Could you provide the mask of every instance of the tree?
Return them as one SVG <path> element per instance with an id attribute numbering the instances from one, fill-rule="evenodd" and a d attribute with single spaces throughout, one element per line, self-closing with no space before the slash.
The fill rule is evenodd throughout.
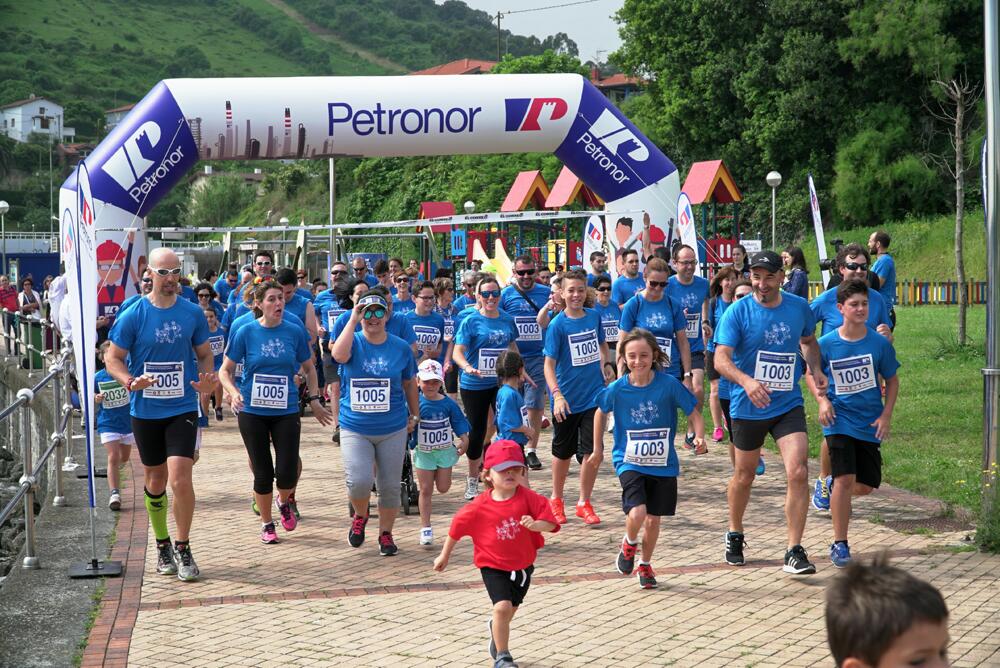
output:
<path id="1" fill-rule="evenodd" d="M 551 50 L 547 50 L 540 55 L 532 55 L 517 57 L 506 55 L 490 72 L 491 74 L 532 73 L 576 73 L 582 76 L 588 76 L 589 72 L 575 55 L 557 53 Z"/>

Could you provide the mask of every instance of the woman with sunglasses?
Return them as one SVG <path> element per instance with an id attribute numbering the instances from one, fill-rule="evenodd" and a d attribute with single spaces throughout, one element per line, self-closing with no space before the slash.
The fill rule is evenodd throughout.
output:
<path id="1" fill-rule="evenodd" d="M 477 302 L 475 294 L 475 289 L 478 282 L 477 272 L 471 270 L 462 271 L 462 285 L 465 292 L 454 300 L 455 308 L 460 311 L 468 307 L 474 306 Z"/>
<path id="2" fill-rule="evenodd" d="M 203 282 L 196 286 L 195 291 L 198 301 L 198 305 L 204 310 L 209 308 L 216 312 L 216 316 L 220 323 L 226 309 L 216 300 L 217 294 L 211 284 L 207 282 Z"/>
<path id="3" fill-rule="evenodd" d="M 341 449 L 348 494 L 354 515 L 348 535 L 349 545 L 357 548 L 364 542 L 373 478 L 377 478 L 379 530 L 379 551 L 382 556 L 392 556 L 398 551 L 391 532 L 400 506 L 401 476 L 407 437 L 419 420 L 419 400 L 415 378 L 416 368 L 412 351 L 407 342 L 385 331 L 390 312 L 385 297 L 380 293 L 367 291 L 350 312 L 349 320 L 332 345 L 333 358 L 340 364 L 340 375 L 343 391 L 340 404 Z"/>
<path id="4" fill-rule="evenodd" d="M 516 343 L 518 332 L 514 318 L 499 310 L 501 293 L 500 286 L 496 278 L 488 274 L 477 283 L 477 308 L 461 321 L 456 334 L 453 354 L 454 362 L 461 370 L 459 385 L 462 403 L 471 426 L 467 453 L 468 473 L 465 500 L 473 500 L 478 494 L 480 466 L 483 453 L 491 409 L 495 402 L 498 387 L 495 366 L 499 355 L 506 350 L 517 351 Z"/>
<path id="5" fill-rule="evenodd" d="M 458 310 L 454 302 L 454 287 L 451 279 L 443 277 L 433 281 L 436 298 L 435 312 L 442 316 L 444 323 L 444 338 L 442 344 L 442 352 L 439 361 L 442 365 L 444 376 L 444 389 L 448 396 L 454 400 L 458 398 L 458 369 L 451 360 L 454 346 L 455 320 Z"/>
<path id="6" fill-rule="evenodd" d="M 609 350 L 609 360 L 617 359 L 616 348 L 620 335 L 619 323 L 621 319 L 621 309 L 618 304 L 611 300 L 612 282 L 609 277 L 600 276 L 595 278 L 593 286 L 596 296 L 596 301 L 593 307 L 600 317 L 605 340 Z M 613 361 L 606 364 L 611 367 L 613 375 L 616 371 Z M 613 421 L 611 421 L 608 428 L 613 428 Z"/>
<path id="7" fill-rule="evenodd" d="M 255 500 L 262 522 L 261 541 L 266 544 L 278 543 L 272 516 L 273 489 L 276 483 L 278 494 L 277 504 L 283 529 L 290 532 L 297 527 L 297 519 L 291 506 L 299 476 L 300 419 L 297 375 L 305 376 L 309 401 L 313 415 L 323 426 L 331 423 L 330 415 L 321 404 L 309 338 L 303 326 L 284 318 L 284 295 L 282 286 L 271 280 L 263 280 L 250 289 L 254 299 L 254 321 L 242 326 L 231 336 L 219 376 L 223 385 L 232 398 L 232 404 L 253 471 Z M 238 387 L 234 381 L 237 363 L 243 364 L 243 380 Z"/>
<path id="8" fill-rule="evenodd" d="M 686 330 L 687 319 L 682 308 L 666 294 L 669 272 L 667 263 L 663 259 L 654 257 L 647 262 L 645 269 L 646 287 L 627 301 L 622 310 L 620 329 L 623 333 L 638 327 L 648 330 L 654 335 L 660 348 L 667 356 L 670 363 L 666 371 L 684 383 L 690 391 L 692 378 L 690 351 Z M 619 376 L 625 372 L 624 362 L 619 360 Z"/>
<path id="9" fill-rule="evenodd" d="M 392 311 L 401 315 L 405 315 L 415 310 L 416 306 L 415 302 L 411 294 L 411 278 L 405 273 L 399 273 L 393 279 L 396 291 L 396 295 L 392 301 Z"/>

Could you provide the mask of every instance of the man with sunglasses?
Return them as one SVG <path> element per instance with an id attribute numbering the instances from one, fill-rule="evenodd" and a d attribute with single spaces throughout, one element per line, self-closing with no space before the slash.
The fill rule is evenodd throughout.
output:
<path id="1" fill-rule="evenodd" d="M 695 274 L 698 264 L 698 259 L 695 250 L 686 244 L 677 244 L 672 251 L 672 257 L 674 268 L 677 273 L 668 280 L 667 293 L 673 301 L 684 309 L 686 320 L 686 333 L 691 357 L 692 387 L 697 403 L 695 410 L 689 415 L 687 432 L 684 444 L 686 449 L 695 449 L 695 454 L 707 454 L 707 448 L 704 444 L 705 424 L 702 409 L 704 404 L 705 338 L 712 335 L 708 314 L 709 281 Z M 699 445 L 696 450 L 696 441 Z"/>
<path id="2" fill-rule="evenodd" d="M 351 264 L 354 274 L 354 278 L 365 282 L 370 288 L 375 286 L 379 283 L 374 276 L 370 274 L 365 258 L 360 256 L 356 256 L 351 260 Z"/>
<path id="3" fill-rule="evenodd" d="M 168 248 L 157 248 L 150 254 L 148 266 L 152 277 L 152 292 L 118 315 L 110 334 L 111 344 L 105 356 L 107 372 L 130 392 L 132 429 L 144 468 L 145 503 L 157 543 L 157 573 L 174 574 L 183 581 L 195 580 L 200 575 L 188 542 L 195 504 L 191 474 L 196 445 L 199 394 L 212 392 L 217 382 L 206 317 L 199 307 L 179 297 L 180 262 L 176 254 Z M 167 488 L 168 482 L 174 497 L 173 512 L 177 531 L 175 544 L 171 544 L 167 523 Z"/>
<path id="4" fill-rule="evenodd" d="M 734 472 L 728 486 L 729 527 L 725 537 L 725 560 L 731 565 L 740 566 L 745 563 L 743 518 L 748 505 L 762 446 L 768 433 L 774 438 L 784 461 L 787 482 L 785 505 L 788 547 L 784 557 L 784 572 L 803 575 L 817 572 L 801 543 L 804 532 L 808 506 L 808 439 L 802 395 L 799 384 L 801 374 L 800 351 L 812 373 L 817 391 L 825 393 L 828 382 L 820 365 L 819 347 L 814 333 L 816 322 L 806 300 L 780 290 L 784 280 L 783 261 L 772 250 L 755 254 L 750 265 L 753 296 L 730 305 L 718 325 L 716 337 L 715 365 L 720 374 L 732 382 L 730 407 L 735 461 Z"/>
<path id="5" fill-rule="evenodd" d="M 527 384 L 524 389 L 524 401 L 533 435 L 525 447 L 525 457 L 528 467 L 533 470 L 539 470 L 543 467 L 537 455 L 537 447 L 544 409 L 549 394 L 545 381 L 542 331 L 537 321 L 537 314 L 550 299 L 551 289 L 535 281 L 536 268 L 534 259 L 529 255 L 520 255 L 514 262 L 514 283 L 502 289 L 500 309 L 513 317 L 518 330 L 517 347 L 524 361 L 526 371 L 536 385 Z"/>
<path id="6" fill-rule="evenodd" d="M 636 294 L 645 288 L 645 280 L 639 272 L 639 255 L 636 249 L 628 248 L 621 252 L 621 261 L 623 272 L 614 280 L 611 290 L 611 299 L 620 307 Z"/>
<path id="7" fill-rule="evenodd" d="M 855 242 L 841 247 L 836 257 L 835 264 L 840 279 L 839 284 L 848 280 L 857 279 L 868 283 L 870 259 L 867 249 Z M 822 324 L 820 336 L 824 336 L 837 329 L 843 324 L 844 318 L 837 306 L 837 287 L 833 287 L 818 295 L 809 305 L 818 322 Z M 815 481 L 811 503 L 816 510 L 825 511 L 830 509 L 830 489 L 832 485 L 832 469 L 826 439 L 821 442 L 820 455 L 820 469 L 819 478 Z M 877 289 L 868 287 L 868 311 L 867 326 L 886 338 L 889 342 L 893 343 L 892 326 L 888 307 Z M 812 379 L 807 376 L 807 384 L 813 389 Z"/>
<path id="8" fill-rule="evenodd" d="M 218 300 L 223 304 L 228 303 L 229 294 L 238 286 L 239 280 L 239 276 L 236 264 L 232 262 L 223 276 L 220 276 L 218 280 L 214 283 L 213 288 L 218 296 Z"/>
<path id="9" fill-rule="evenodd" d="M 393 308 L 393 312 L 404 315 L 415 310 L 416 306 L 411 294 L 411 288 L 410 277 L 404 273 L 399 273 L 393 276 L 396 293 L 392 300 Z"/>

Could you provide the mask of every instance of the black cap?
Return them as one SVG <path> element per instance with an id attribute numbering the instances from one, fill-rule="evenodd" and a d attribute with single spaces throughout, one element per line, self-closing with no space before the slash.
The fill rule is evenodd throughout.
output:
<path id="1" fill-rule="evenodd" d="M 776 252 L 766 250 L 757 253 L 753 256 L 750 265 L 750 269 L 758 268 L 762 268 L 772 273 L 775 273 L 783 269 L 783 263 L 781 258 Z"/>

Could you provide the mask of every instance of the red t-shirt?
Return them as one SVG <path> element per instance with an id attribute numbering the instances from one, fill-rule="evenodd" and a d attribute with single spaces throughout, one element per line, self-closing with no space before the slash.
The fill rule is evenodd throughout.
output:
<path id="1" fill-rule="evenodd" d="M 5 289 L 0 287 L 0 308 L 5 308 L 14 312 L 18 311 L 17 294 L 17 290 L 11 286 L 9 286 Z"/>
<path id="2" fill-rule="evenodd" d="M 476 567 L 489 567 L 501 570 L 512 571 L 522 570 L 533 564 L 538 549 L 544 545 L 544 539 L 541 533 L 528 530 L 519 523 L 523 515 L 529 515 L 537 520 L 544 520 L 555 525 L 554 534 L 560 528 L 545 497 L 523 486 L 519 486 L 513 497 L 504 501 L 495 501 L 490 490 L 484 492 L 457 512 L 453 519 L 448 535 L 455 540 L 470 535 L 474 546 L 474 563 Z"/>

